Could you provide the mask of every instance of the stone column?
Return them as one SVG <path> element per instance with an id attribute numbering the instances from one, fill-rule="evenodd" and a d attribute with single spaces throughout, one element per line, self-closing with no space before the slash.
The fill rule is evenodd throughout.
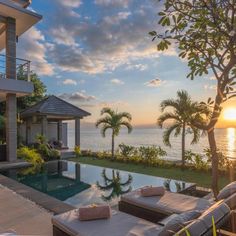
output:
<path id="1" fill-rule="evenodd" d="M 43 116 L 42 119 L 42 121 L 41 126 L 42 124 L 41 129 L 41 134 L 47 138 L 48 138 L 48 134 L 47 136 L 48 132 L 47 133 L 48 129 L 48 125 L 47 116 Z"/>
<path id="2" fill-rule="evenodd" d="M 75 146 L 80 146 L 80 118 L 76 118 L 75 121 Z"/>
<path id="3" fill-rule="evenodd" d="M 58 132 L 58 141 L 62 141 L 62 121 L 58 121 L 58 130 L 57 128 Z"/>
<path id="4" fill-rule="evenodd" d="M 7 94 L 6 97 L 6 132 L 7 154 L 7 161 L 11 162 L 16 160 L 17 158 L 16 152 L 17 148 L 17 117 L 16 98 L 16 94 Z M 16 27 L 16 23 L 15 19 L 11 18 L 7 18 L 6 25 L 6 78 L 9 79 L 16 79 Z"/>
<path id="5" fill-rule="evenodd" d="M 81 164 L 77 163 L 75 165 L 75 179 L 77 183 L 80 183 L 81 181 L 81 172 L 80 165 Z"/>
<path id="6" fill-rule="evenodd" d="M 32 142 L 31 137 L 31 128 L 32 122 L 31 118 L 28 118 L 25 123 L 26 125 L 26 143 L 27 145 L 31 143 Z"/>

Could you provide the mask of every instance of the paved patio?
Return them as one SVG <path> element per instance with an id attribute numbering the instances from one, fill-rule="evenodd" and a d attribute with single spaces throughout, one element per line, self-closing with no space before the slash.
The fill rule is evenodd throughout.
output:
<path id="1" fill-rule="evenodd" d="M 11 230 L 15 231 L 19 235 L 33 235 L 52 236 L 52 228 L 51 221 L 52 213 L 48 212 L 34 203 L 13 192 L 13 191 L 0 185 L 0 233 Z"/>

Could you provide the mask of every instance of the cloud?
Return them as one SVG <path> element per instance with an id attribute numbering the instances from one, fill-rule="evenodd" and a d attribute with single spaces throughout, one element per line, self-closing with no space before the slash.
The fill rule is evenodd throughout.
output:
<path id="1" fill-rule="evenodd" d="M 56 45 L 49 50 L 49 53 L 50 57 L 54 59 L 54 63 L 58 65 L 61 70 L 72 72 L 84 72 L 89 74 L 93 74 L 100 73 L 104 71 L 104 65 L 98 60 L 92 59 L 94 58 L 89 55 L 85 53 L 83 53 L 82 49 L 78 48 L 68 47 L 56 44 Z"/>
<path id="2" fill-rule="evenodd" d="M 147 69 L 148 67 L 148 65 L 138 64 L 131 65 L 131 64 L 127 66 L 126 69 L 129 70 L 136 70 L 143 71 Z"/>
<path id="3" fill-rule="evenodd" d="M 64 93 L 59 95 L 60 98 L 70 101 L 77 102 L 85 102 L 92 101 L 96 99 L 96 97 L 91 95 L 86 95 L 85 93 L 81 92 L 77 92 L 73 93 Z"/>
<path id="4" fill-rule="evenodd" d="M 204 89 L 207 90 L 216 90 L 217 88 L 217 86 L 215 85 L 206 85 L 208 84 L 204 85 Z"/>
<path id="5" fill-rule="evenodd" d="M 161 80 L 157 78 L 158 79 L 154 79 L 149 81 L 144 84 L 145 85 L 148 87 L 159 87 L 165 83 L 167 82 L 162 80 Z"/>
<path id="6" fill-rule="evenodd" d="M 126 106 L 125 107 L 129 106 L 129 103 L 124 101 L 115 101 L 111 102 L 101 102 L 97 104 L 97 106 L 102 108 L 105 107 L 117 108 L 118 107 L 122 107 Z"/>
<path id="7" fill-rule="evenodd" d="M 76 44 L 73 33 L 72 32 L 68 32 L 68 30 L 67 30 L 62 26 L 60 26 L 60 27 L 52 29 L 51 32 L 52 37 L 53 35 L 54 41 L 55 42 L 59 44 L 62 44 L 70 46 L 76 45 Z"/>
<path id="8" fill-rule="evenodd" d="M 54 67 L 47 60 L 47 44 L 46 44 L 44 36 L 41 31 L 34 27 L 33 27 L 29 30 L 19 38 L 19 42 L 17 48 L 17 56 L 31 61 L 31 69 L 39 75 L 46 75 L 50 76 L 54 74 Z"/>
<path id="9" fill-rule="evenodd" d="M 95 4 L 107 7 L 120 7 L 127 8 L 129 4 L 130 0 L 95 0 L 95 2 L 94 0 Z"/>
<path id="10" fill-rule="evenodd" d="M 78 8 L 82 3 L 82 1 L 80 0 L 59 0 L 60 4 L 61 4 L 68 7 L 74 8 Z"/>
<path id="11" fill-rule="evenodd" d="M 64 85 L 77 85 L 77 82 L 75 80 L 69 79 L 65 79 L 63 82 Z"/>
<path id="12" fill-rule="evenodd" d="M 156 28 L 156 22 L 153 20 L 157 10 L 153 2 L 143 2 L 143 4 L 133 4 L 129 6 L 129 1 L 114 0 L 110 1 L 106 0 L 95 0 L 96 5 L 105 5 L 116 4 L 129 7 L 123 12 L 119 8 L 115 8 L 111 11 L 104 8 L 99 8 L 100 13 L 90 20 L 84 20 L 84 17 L 77 18 L 71 14 L 67 7 L 62 5 L 55 7 L 60 9 L 53 16 L 54 19 L 49 33 L 55 45 L 50 48 L 49 55 L 53 62 L 59 69 L 74 72 L 82 72 L 90 74 L 94 74 L 114 71 L 114 70 L 123 65 L 132 64 L 141 59 L 150 58 L 156 58 L 161 54 L 171 56 L 176 56 L 175 48 L 173 46 L 167 51 L 163 53 L 156 51 L 156 42 L 151 42 L 151 38 L 148 36 L 148 32 Z M 141 66 L 136 68 L 143 71 L 146 66 Z M 64 13 L 59 15 L 59 11 Z M 96 6 L 92 6 L 97 10 Z"/>
<path id="13" fill-rule="evenodd" d="M 122 20 L 126 20 L 131 14 L 131 12 L 120 12 L 116 15 L 112 16 L 105 16 L 103 20 L 104 20 L 105 23 L 114 25 L 116 24 L 120 24 Z"/>
<path id="14" fill-rule="evenodd" d="M 124 82 L 118 79 L 113 79 L 109 81 L 113 84 L 119 85 L 123 85 L 124 83 Z"/>

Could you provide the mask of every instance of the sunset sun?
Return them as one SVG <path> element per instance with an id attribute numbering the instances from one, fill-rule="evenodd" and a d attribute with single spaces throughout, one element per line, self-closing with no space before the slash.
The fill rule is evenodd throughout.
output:
<path id="1" fill-rule="evenodd" d="M 234 121 L 236 121 L 236 109 L 234 108 L 228 108 L 224 111 L 223 115 L 225 120 Z"/>

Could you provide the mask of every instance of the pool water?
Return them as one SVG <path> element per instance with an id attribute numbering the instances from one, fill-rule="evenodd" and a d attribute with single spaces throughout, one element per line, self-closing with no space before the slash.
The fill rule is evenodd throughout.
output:
<path id="1" fill-rule="evenodd" d="M 108 203 L 111 205 L 116 205 L 119 199 L 120 195 L 124 194 L 134 189 L 149 185 L 158 186 L 163 186 L 168 190 L 174 192 L 180 192 L 194 186 L 194 184 L 180 181 L 151 176 L 123 171 L 114 170 L 109 168 L 105 168 L 68 161 L 53 161 L 45 164 L 43 168 L 35 169 L 29 168 L 9 170 L 1 173 L 2 174 L 18 181 L 19 182 L 52 196 L 67 203 L 77 207 L 93 203 Z"/>

